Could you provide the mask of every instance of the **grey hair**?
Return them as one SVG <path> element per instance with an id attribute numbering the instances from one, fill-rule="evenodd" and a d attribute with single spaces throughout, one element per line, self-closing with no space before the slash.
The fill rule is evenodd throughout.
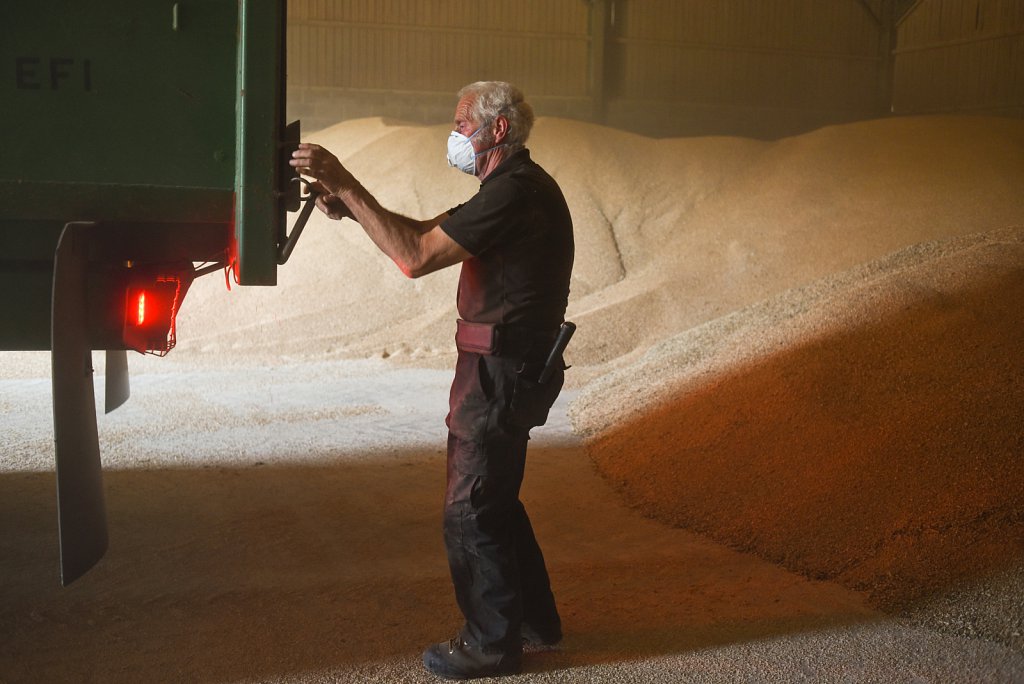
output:
<path id="1" fill-rule="evenodd" d="M 458 93 L 459 101 L 468 96 L 474 98 L 470 110 L 472 115 L 480 125 L 487 125 L 500 115 L 505 116 L 509 123 L 509 129 L 506 142 L 513 149 L 524 147 L 535 120 L 532 107 L 527 103 L 521 90 L 513 84 L 501 81 L 479 81 L 463 87 Z"/>

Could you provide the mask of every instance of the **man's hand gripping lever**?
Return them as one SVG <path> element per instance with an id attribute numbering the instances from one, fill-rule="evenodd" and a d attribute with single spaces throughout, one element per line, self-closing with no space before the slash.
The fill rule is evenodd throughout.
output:
<path id="1" fill-rule="evenodd" d="M 354 219 L 353 214 L 343 200 L 339 197 L 330 193 L 319 181 L 308 184 L 311 193 L 315 192 L 319 194 L 315 198 L 316 207 L 329 218 L 333 220 L 340 220 L 345 218 Z"/>
<path id="2" fill-rule="evenodd" d="M 562 324 L 553 346 L 549 354 L 544 367 L 538 379 L 538 384 L 545 384 L 562 364 L 562 356 L 576 329 L 576 324 L 567 321 Z"/>

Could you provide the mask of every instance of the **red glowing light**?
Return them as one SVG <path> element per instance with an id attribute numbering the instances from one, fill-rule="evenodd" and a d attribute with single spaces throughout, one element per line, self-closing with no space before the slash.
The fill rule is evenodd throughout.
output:
<path id="1" fill-rule="evenodd" d="M 140 292 L 138 297 L 137 316 L 137 325 L 142 326 L 145 321 L 145 291 Z"/>
<path id="2" fill-rule="evenodd" d="M 143 353 L 152 352 L 162 356 L 176 345 L 175 319 L 181 300 L 191 281 L 191 263 L 178 269 L 168 268 L 169 272 L 161 273 L 154 267 L 136 269 L 130 275 L 124 301 L 125 306 L 122 333 L 122 341 L 127 348 Z"/>

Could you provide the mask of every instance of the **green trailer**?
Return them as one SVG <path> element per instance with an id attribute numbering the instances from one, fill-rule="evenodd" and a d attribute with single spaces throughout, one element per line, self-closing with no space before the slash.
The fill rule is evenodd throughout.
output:
<path id="1" fill-rule="evenodd" d="M 91 568 L 107 549 L 107 533 L 92 381 L 92 350 L 107 350 L 107 411 L 128 398 L 126 350 L 165 354 L 175 345 L 174 319 L 194 278 L 223 271 L 241 285 L 276 285 L 277 267 L 285 261 L 314 203 L 300 196 L 298 180 L 286 162 L 299 137 L 298 124 L 285 123 L 285 0 L 40 0 L 5 4 L 0 9 L 0 137 L 0 350 L 50 350 L 53 362 L 54 419 L 62 582 L 66 585 Z M 297 210 L 304 199 L 307 205 L 289 236 L 285 212 Z"/>

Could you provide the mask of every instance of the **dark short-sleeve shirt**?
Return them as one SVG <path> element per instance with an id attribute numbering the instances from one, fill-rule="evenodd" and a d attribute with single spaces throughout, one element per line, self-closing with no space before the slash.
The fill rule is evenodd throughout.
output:
<path id="1" fill-rule="evenodd" d="M 471 322 L 519 325 L 538 330 L 553 330 L 562 323 L 567 305 L 574 250 L 572 219 L 562 192 L 554 179 L 530 158 L 529 150 L 521 149 L 504 161 L 481 183 L 479 192 L 466 202 L 449 210 L 450 216 L 441 223 L 441 229 L 473 256 L 462 263 L 457 305 L 460 317 Z"/>

